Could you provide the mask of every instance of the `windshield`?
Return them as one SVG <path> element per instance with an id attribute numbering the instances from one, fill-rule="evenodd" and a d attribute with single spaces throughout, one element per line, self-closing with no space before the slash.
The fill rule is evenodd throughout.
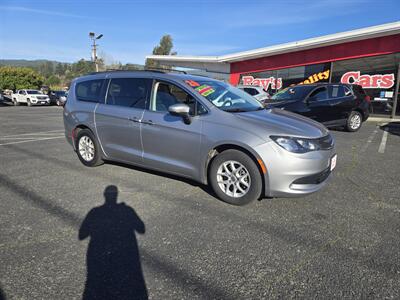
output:
<path id="1" fill-rule="evenodd" d="M 42 94 L 42 93 L 36 90 L 27 90 L 27 93 L 30 94 Z"/>
<path id="2" fill-rule="evenodd" d="M 214 80 L 208 79 L 210 80 L 205 79 L 203 80 L 187 80 L 184 82 L 190 86 L 214 105 L 220 109 L 225 111 L 232 112 L 242 112 L 259 110 L 264 109 L 263 105 L 258 101 L 254 98 L 245 92 L 229 84 L 222 82 Z"/>
<path id="3" fill-rule="evenodd" d="M 312 87 L 306 86 L 295 86 L 293 87 L 288 87 L 282 90 L 277 92 L 271 99 L 274 101 L 284 101 L 298 99 L 305 97 Z"/>

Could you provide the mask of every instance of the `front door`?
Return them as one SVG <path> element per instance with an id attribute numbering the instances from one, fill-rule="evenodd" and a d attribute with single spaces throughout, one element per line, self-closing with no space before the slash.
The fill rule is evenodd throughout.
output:
<path id="1" fill-rule="evenodd" d="M 200 155 L 201 133 L 202 124 L 201 115 L 207 111 L 204 108 L 189 92 L 178 86 L 169 82 L 155 81 L 149 108 L 145 110 L 142 120 L 142 132 L 143 152 L 144 162 L 146 166 L 168 172 L 194 178 L 196 177 L 199 171 L 200 163 Z M 191 124 L 185 124 L 182 118 L 178 116 L 171 115 L 168 111 L 169 106 L 178 103 L 184 103 L 190 106 Z"/>
<path id="2" fill-rule="evenodd" d="M 108 157 L 113 159 L 130 163 L 142 164 L 142 151 L 141 136 L 140 132 L 141 128 L 141 121 L 143 114 L 151 89 L 152 80 L 139 78 L 111 78 L 109 84 L 105 104 L 98 104 L 95 113 L 96 128 L 103 150 Z"/>
<path id="3" fill-rule="evenodd" d="M 332 119 L 331 118 L 330 103 L 328 97 L 328 93 L 327 89 L 324 85 L 323 87 L 318 87 L 312 91 L 308 97 L 306 98 L 305 103 L 306 110 L 303 114 L 308 117 L 322 123 L 327 122 Z"/>

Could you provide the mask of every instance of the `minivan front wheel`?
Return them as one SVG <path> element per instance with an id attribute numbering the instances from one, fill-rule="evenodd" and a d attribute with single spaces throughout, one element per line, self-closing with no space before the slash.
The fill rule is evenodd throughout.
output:
<path id="1" fill-rule="evenodd" d="M 226 150 L 215 157 L 211 164 L 209 176 L 210 183 L 214 191 L 220 199 L 228 203 L 236 205 L 244 205 L 259 198 L 262 190 L 262 179 L 258 168 L 254 161 L 246 154 L 237 150 Z"/>
<path id="2" fill-rule="evenodd" d="M 358 111 L 352 111 L 347 121 L 347 130 L 351 132 L 354 132 L 359 130 L 362 124 L 363 117 L 362 116 Z"/>
<path id="3" fill-rule="evenodd" d="M 76 140 L 76 151 L 78 156 L 80 160 L 85 166 L 92 167 L 100 165 L 103 163 L 98 150 L 99 148 L 96 140 L 92 132 L 87 129 L 83 129 L 78 132 Z"/>

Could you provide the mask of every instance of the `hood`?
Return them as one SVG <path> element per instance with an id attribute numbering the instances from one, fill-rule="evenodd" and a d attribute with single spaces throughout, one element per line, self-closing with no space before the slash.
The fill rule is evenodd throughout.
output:
<path id="1" fill-rule="evenodd" d="M 319 138 L 328 134 L 328 129 L 323 125 L 306 117 L 280 109 L 267 109 L 263 110 L 239 113 L 234 113 L 237 117 L 258 126 L 262 128 L 263 132 L 258 134 L 262 136 L 267 140 L 270 140 L 269 136 L 272 135 L 292 136 L 308 138 Z"/>

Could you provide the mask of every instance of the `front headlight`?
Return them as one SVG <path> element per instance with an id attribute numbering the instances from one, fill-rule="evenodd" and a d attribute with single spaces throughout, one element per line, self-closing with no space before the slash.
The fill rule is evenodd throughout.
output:
<path id="1" fill-rule="evenodd" d="M 318 141 L 310 139 L 301 138 L 284 136 L 270 136 L 273 141 L 286 150 L 290 152 L 297 153 L 304 153 L 312 151 L 320 150 L 320 147 Z"/>

